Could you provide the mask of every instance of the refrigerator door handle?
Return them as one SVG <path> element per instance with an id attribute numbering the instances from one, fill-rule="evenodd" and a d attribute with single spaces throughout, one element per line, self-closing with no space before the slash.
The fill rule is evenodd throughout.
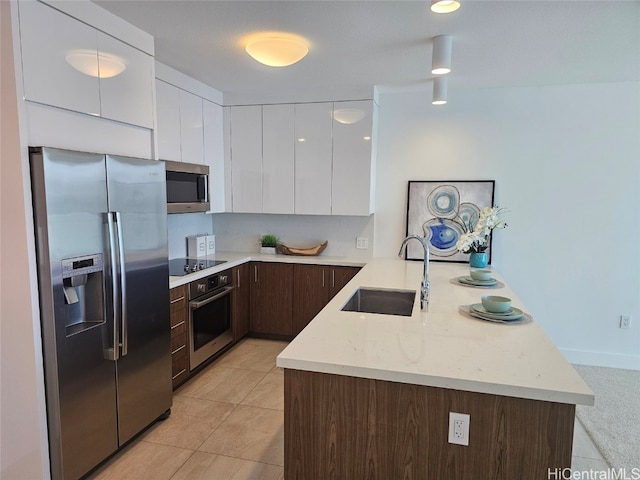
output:
<path id="1" fill-rule="evenodd" d="M 120 301 L 121 339 L 121 354 L 123 357 L 127 355 L 128 351 L 128 332 L 127 305 L 126 286 L 125 263 L 121 213 L 115 211 L 117 237 L 118 239 L 118 254 L 120 290 Z"/>
<path id="2" fill-rule="evenodd" d="M 111 212 L 105 213 L 108 227 L 109 249 L 109 253 L 111 272 L 112 293 L 113 313 L 112 325 L 113 327 L 113 354 L 111 359 L 115 361 L 119 359 L 119 332 L 117 322 L 119 308 L 119 300 L 118 287 L 119 289 L 117 270 L 117 262 L 115 240 L 115 230 L 113 217 Z"/>

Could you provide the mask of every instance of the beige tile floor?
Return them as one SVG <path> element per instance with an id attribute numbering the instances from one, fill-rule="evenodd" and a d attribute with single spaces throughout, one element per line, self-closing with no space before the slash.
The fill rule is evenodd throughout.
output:
<path id="1" fill-rule="evenodd" d="M 283 342 L 247 338 L 173 393 L 172 414 L 166 421 L 158 422 L 89 477 L 96 480 L 126 479 L 147 480 L 278 480 L 284 479 L 283 374 L 275 365 L 276 357 L 287 344 Z M 608 465 L 576 419 L 572 469 L 577 470 L 604 470 Z"/>

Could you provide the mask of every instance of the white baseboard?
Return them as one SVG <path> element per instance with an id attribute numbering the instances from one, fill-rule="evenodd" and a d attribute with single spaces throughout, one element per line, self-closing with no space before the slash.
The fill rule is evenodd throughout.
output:
<path id="1" fill-rule="evenodd" d="M 575 364 L 616 368 L 636 370 L 640 370 L 640 355 L 632 355 L 608 353 L 567 349 L 560 349 L 569 362 Z"/>

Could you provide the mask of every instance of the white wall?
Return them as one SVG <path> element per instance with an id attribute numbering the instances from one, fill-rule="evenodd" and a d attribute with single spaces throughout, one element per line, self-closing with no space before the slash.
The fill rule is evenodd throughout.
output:
<path id="1" fill-rule="evenodd" d="M 322 255 L 333 256 L 372 257 L 373 227 L 374 217 L 291 215 L 247 214 L 216 214 L 214 220 L 216 240 L 216 250 L 222 251 L 259 252 L 258 240 L 261 234 L 271 233 L 279 236 L 282 243 L 294 247 L 307 247 L 316 245 L 328 239 L 328 246 Z M 370 250 L 356 249 L 356 237 L 369 237 Z"/>
<path id="2" fill-rule="evenodd" d="M 44 400 L 44 385 L 36 287 L 30 273 L 34 265 L 33 228 L 27 213 L 31 211 L 26 150 L 20 141 L 20 127 L 13 57 L 12 22 L 9 2 L 0 1 L 1 88 L 0 131 L 0 247 L 0 478 L 8 480 L 33 480 L 48 478 L 48 447 L 46 441 L 46 424 Z"/>
<path id="3" fill-rule="evenodd" d="M 526 88 L 506 88 L 458 91 L 450 87 L 448 104 L 443 107 L 431 106 L 431 92 L 389 93 L 380 95 L 375 244 L 374 256 L 395 256 L 405 230 L 407 180 L 496 179 L 496 203 L 509 209 L 507 229 L 494 234 L 493 262 L 559 348 L 574 362 L 626 368 L 640 368 L 640 259 L 638 243 L 640 236 L 640 86 L 637 82 Z M 629 331 L 618 328 L 620 314 L 632 314 L 632 327 Z"/>

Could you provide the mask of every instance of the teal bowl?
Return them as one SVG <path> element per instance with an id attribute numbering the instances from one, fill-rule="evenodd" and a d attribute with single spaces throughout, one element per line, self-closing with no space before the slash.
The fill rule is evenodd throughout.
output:
<path id="1" fill-rule="evenodd" d="M 481 299 L 483 307 L 488 311 L 494 313 L 504 313 L 508 311 L 511 307 L 511 299 L 506 297 L 498 296 L 484 295 Z"/>
<path id="2" fill-rule="evenodd" d="M 492 278 L 492 274 L 491 270 L 487 269 L 471 269 L 470 271 L 470 275 L 472 279 L 482 281 L 490 280 Z"/>

